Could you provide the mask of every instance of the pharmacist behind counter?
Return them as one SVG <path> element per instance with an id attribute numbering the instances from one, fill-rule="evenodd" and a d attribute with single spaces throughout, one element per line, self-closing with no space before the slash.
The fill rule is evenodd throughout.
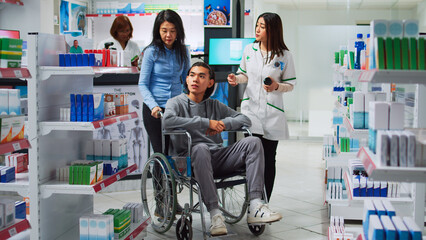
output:
<path id="1" fill-rule="evenodd" d="M 116 17 L 112 25 L 111 26 L 110 33 L 112 37 L 106 39 L 102 41 L 98 44 L 98 49 L 103 49 L 109 46 L 109 49 L 115 49 L 123 52 L 123 62 L 124 66 L 138 66 L 139 57 L 141 52 L 136 42 L 130 40 L 133 36 L 133 27 L 128 17 L 123 15 Z"/>

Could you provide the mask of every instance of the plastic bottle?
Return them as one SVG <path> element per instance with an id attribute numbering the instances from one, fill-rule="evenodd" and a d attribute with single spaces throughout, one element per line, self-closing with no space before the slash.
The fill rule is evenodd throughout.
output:
<path id="1" fill-rule="evenodd" d="M 366 69 L 369 69 L 369 62 L 370 56 L 369 58 L 370 46 L 370 34 L 367 34 L 366 47 L 366 53 L 365 51 L 366 59 L 365 61 Z"/>
<path id="2" fill-rule="evenodd" d="M 363 40 L 363 35 L 361 34 L 357 34 L 357 39 L 355 43 L 355 60 L 354 69 L 361 69 L 361 50 L 364 50 L 365 48 L 365 44 Z"/>

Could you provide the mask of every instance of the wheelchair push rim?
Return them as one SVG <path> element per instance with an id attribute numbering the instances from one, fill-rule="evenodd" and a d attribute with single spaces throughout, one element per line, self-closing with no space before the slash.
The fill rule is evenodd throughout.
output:
<path id="1" fill-rule="evenodd" d="M 167 232 L 171 227 L 175 218 L 177 202 L 176 199 L 176 184 L 172 169 L 167 159 L 163 154 L 155 153 L 146 161 L 142 174 L 141 192 L 143 208 L 145 212 L 151 219 L 151 225 L 156 232 L 161 233 Z"/>
<path id="2" fill-rule="evenodd" d="M 225 187 L 218 189 L 218 193 L 219 205 L 220 209 L 223 213 L 225 220 L 228 224 L 234 224 L 240 221 L 244 216 L 246 212 L 248 204 L 248 194 L 247 187 L 246 183 L 242 184 Z M 224 181 L 233 181 L 237 180 L 237 181 L 241 179 L 241 177 L 234 177 L 230 178 L 224 179 Z"/>

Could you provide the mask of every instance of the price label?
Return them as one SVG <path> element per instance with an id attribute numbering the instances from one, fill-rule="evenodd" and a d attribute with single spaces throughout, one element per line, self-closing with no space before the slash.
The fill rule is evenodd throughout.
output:
<path id="1" fill-rule="evenodd" d="M 104 127 L 104 124 L 102 120 L 100 123 L 99 121 L 100 127 Z"/>
<path id="2" fill-rule="evenodd" d="M 120 180 L 120 175 L 118 173 L 116 176 L 117 181 Z"/>
<path id="3" fill-rule="evenodd" d="M 105 188 L 105 184 L 103 183 L 101 183 L 100 187 L 101 185 L 101 189 L 104 189 Z"/>
<path id="4" fill-rule="evenodd" d="M 17 234 L 17 231 L 15 227 L 12 228 L 8 230 L 8 231 L 11 237 L 12 236 L 13 236 Z"/>
<path id="5" fill-rule="evenodd" d="M 132 233 L 129 237 L 130 239 L 131 240 L 135 239 L 134 238 Z"/>
<path id="6" fill-rule="evenodd" d="M 14 70 L 14 74 L 16 77 L 17 78 L 22 78 L 23 76 L 22 71 L 20 70 Z"/>
<path id="7" fill-rule="evenodd" d="M 130 169 L 127 169 L 126 172 L 128 176 L 130 173 Z"/>
<path id="8" fill-rule="evenodd" d="M 21 147 L 19 143 L 14 143 L 12 144 L 14 151 L 17 151 L 21 149 Z"/>
<path id="9" fill-rule="evenodd" d="M 0 70 L 0 78 L 2 78 L 2 74 Z"/>

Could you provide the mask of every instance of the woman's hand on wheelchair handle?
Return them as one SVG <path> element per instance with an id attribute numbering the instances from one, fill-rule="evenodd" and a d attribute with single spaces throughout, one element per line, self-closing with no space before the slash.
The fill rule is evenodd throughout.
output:
<path id="1" fill-rule="evenodd" d="M 161 114 L 162 110 L 159 106 L 157 106 L 153 108 L 151 112 L 151 115 L 155 118 L 161 118 Z"/>

